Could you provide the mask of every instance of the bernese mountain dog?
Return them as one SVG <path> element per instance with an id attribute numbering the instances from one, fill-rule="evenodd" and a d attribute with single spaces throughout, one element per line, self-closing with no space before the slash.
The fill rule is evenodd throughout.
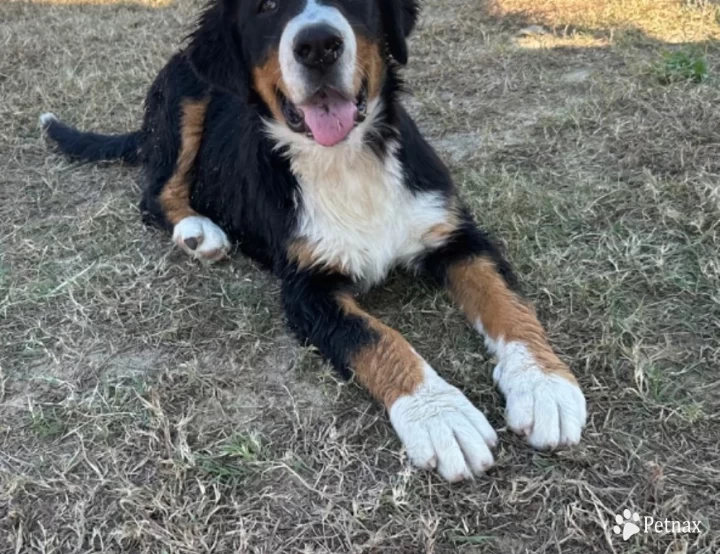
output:
<path id="1" fill-rule="evenodd" d="M 575 377 L 552 349 L 531 305 L 519 294 L 511 268 L 490 236 L 481 230 L 459 196 L 448 171 L 401 104 L 399 68 L 408 61 L 407 39 L 418 18 L 418 0 L 211 0 L 183 48 L 161 70 L 147 96 L 141 130 L 110 136 L 78 131 L 49 114 L 41 115 L 41 125 L 60 151 L 74 159 L 90 161 L 118 159 L 143 165 L 147 181 L 140 207 L 145 219 L 170 231 L 177 246 L 197 259 L 213 261 L 226 257 L 233 245 L 274 272 L 282 284 L 281 302 L 290 327 L 300 339 L 313 345 L 344 375 L 353 375 L 385 408 L 411 462 L 421 468 L 434 468 L 448 481 L 458 481 L 486 471 L 492 464 L 497 435 L 482 413 L 457 388 L 447 383 L 403 336 L 364 310 L 355 295 L 383 281 L 392 269 L 400 266 L 447 289 L 498 360 L 492 377 L 506 399 L 507 425 L 538 449 L 552 449 L 578 443 L 586 418 L 586 401 Z"/>

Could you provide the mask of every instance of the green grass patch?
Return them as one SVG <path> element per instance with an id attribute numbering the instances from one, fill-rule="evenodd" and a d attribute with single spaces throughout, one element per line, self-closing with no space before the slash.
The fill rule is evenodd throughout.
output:
<path id="1" fill-rule="evenodd" d="M 655 63 L 653 67 L 653 73 L 661 84 L 669 84 L 681 82 L 686 82 L 701 83 L 707 80 L 709 75 L 709 70 L 707 60 L 704 53 L 696 49 L 689 49 L 663 53 L 661 60 Z"/>
<path id="2" fill-rule="evenodd" d="M 30 430 L 40 438 L 49 439 L 53 439 L 61 436 L 65 434 L 68 428 L 67 423 L 57 414 L 53 411 L 47 412 L 41 411 L 31 412 Z"/>
<path id="3" fill-rule="evenodd" d="M 244 481 L 257 473 L 260 465 L 269 460 L 269 452 L 259 436 L 255 434 L 240 434 L 232 437 L 218 447 L 216 451 L 205 452 L 196 456 L 196 463 L 200 472 L 211 479 L 224 482 L 231 481 Z"/>

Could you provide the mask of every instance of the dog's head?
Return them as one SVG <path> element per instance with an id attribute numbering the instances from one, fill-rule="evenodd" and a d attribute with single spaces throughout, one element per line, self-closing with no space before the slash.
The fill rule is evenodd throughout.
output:
<path id="1" fill-rule="evenodd" d="M 275 120 L 297 133 L 306 135 L 322 146 L 332 146 L 343 141 L 367 115 L 367 111 L 381 93 L 389 55 L 402 65 L 407 62 L 407 38 L 414 26 L 418 11 L 417 0 L 216 0 L 202 17 L 197 31 L 192 35 L 189 49 L 190 59 L 197 72 L 216 85 L 240 94 L 253 90 L 267 107 Z"/>

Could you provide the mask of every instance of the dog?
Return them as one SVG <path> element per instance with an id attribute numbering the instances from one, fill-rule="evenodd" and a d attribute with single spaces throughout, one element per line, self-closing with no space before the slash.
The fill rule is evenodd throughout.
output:
<path id="1" fill-rule="evenodd" d="M 281 301 L 290 328 L 301 341 L 314 345 L 344 376 L 352 376 L 383 404 L 411 462 L 419 468 L 436 469 L 443 478 L 454 483 L 483 473 L 494 464 L 495 430 L 459 389 L 447 383 L 401 335 L 361 308 L 356 294 L 382 282 L 393 268 L 405 268 L 448 290 L 498 361 L 492 377 L 505 397 L 507 425 L 539 450 L 578 444 L 586 419 L 586 401 L 574 375 L 553 351 L 530 303 L 520 295 L 511 267 L 492 237 L 480 228 L 459 195 L 446 168 L 400 102 L 400 69 L 408 60 L 408 39 L 420 14 L 417 0 L 210 0 L 182 48 L 159 73 L 148 93 L 141 130 L 113 136 L 78 131 L 46 113 L 40 119 L 44 131 L 62 153 L 78 161 L 121 160 L 143 166 L 147 182 L 140 205 L 144 220 L 170 231 L 177 246 L 195 258 L 212 262 L 228 256 L 232 245 L 271 270 L 281 281 Z"/>

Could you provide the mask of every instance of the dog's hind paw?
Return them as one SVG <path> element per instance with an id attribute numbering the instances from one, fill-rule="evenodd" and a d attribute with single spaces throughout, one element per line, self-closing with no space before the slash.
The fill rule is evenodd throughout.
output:
<path id="1" fill-rule="evenodd" d="M 226 234 L 220 227 L 204 216 L 188 216 L 175 225 L 173 233 L 173 239 L 176 245 L 192 257 L 203 260 L 212 262 L 220 260 L 226 257 L 230 249 L 230 243 Z"/>

